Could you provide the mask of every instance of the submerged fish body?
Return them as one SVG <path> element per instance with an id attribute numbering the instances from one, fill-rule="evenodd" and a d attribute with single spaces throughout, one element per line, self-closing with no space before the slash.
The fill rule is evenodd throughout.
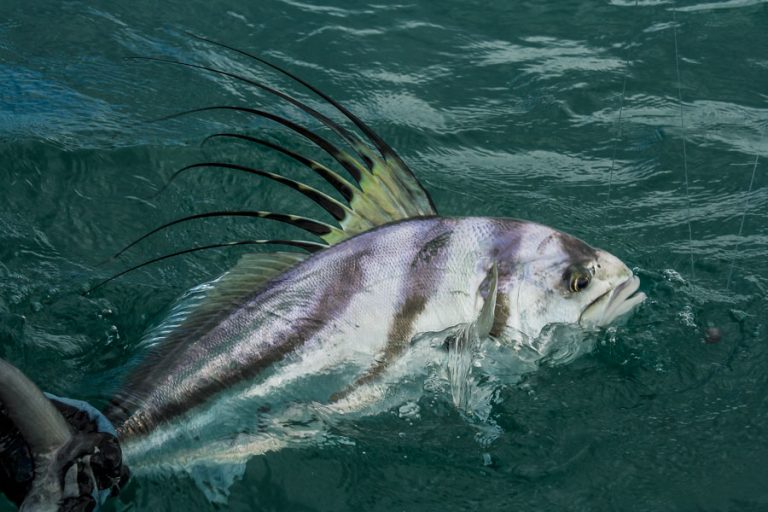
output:
<path id="1" fill-rule="evenodd" d="M 161 339 L 147 358 L 149 370 L 139 367 L 116 402 L 116 411 L 130 411 L 119 427 L 129 462 L 139 466 L 142 458 L 156 456 L 152 449 L 175 439 L 182 424 L 185 437 L 200 424 L 187 414 L 202 412 L 223 396 L 219 409 L 247 397 L 255 398 L 249 407 L 256 408 L 269 391 L 290 386 L 294 381 L 345 369 L 330 385 L 303 399 L 344 411 L 360 409 L 381 396 L 381 392 L 355 393 L 385 380 L 389 369 L 411 356 L 413 341 L 424 335 L 479 325 L 484 310 L 493 305 L 486 327 L 478 327 L 478 336 L 491 335 L 514 352 L 524 341 L 535 339 L 546 325 L 565 323 L 593 326 L 608 322 L 642 300 L 642 294 L 633 295 L 637 282 L 631 271 L 617 259 L 566 234 L 538 224 L 508 219 L 427 217 L 396 222 L 359 235 L 320 252 L 271 280 L 207 329 L 170 348 Z M 571 290 L 569 273 L 576 267 L 592 273 L 589 285 L 578 291 Z M 195 457 L 223 457 L 211 447 Z M 622 286 L 629 286 L 629 293 L 608 296 Z M 218 418 L 208 413 L 208 426 Z M 239 396 L 232 396 L 231 389 L 238 389 Z"/>

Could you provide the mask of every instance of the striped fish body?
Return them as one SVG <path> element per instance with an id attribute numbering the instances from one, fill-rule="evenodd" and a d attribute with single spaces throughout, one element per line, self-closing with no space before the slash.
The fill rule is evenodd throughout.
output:
<path id="1" fill-rule="evenodd" d="M 452 219 L 438 216 L 432 199 L 402 159 L 365 123 L 338 102 L 294 74 L 253 54 L 202 38 L 194 38 L 254 60 L 306 87 L 352 124 L 363 137 L 288 94 L 246 76 L 211 67 L 166 59 L 154 59 L 227 77 L 276 96 L 309 115 L 345 142 L 350 152 L 285 117 L 250 107 L 221 105 L 199 108 L 182 114 L 222 111 L 266 118 L 300 135 L 329 155 L 353 179 L 354 183 L 317 161 L 262 138 L 231 132 L 214 134 L 207 139 L 236 140 L 255 144 L 279 152 L 316 173 L 339 192 L 346 204 L 314 188 L 275 173 L 240 164 L 212 161 L 189 165 L 173 173 L 171 181 L 184 172 L 207 168 L 245 173 L 278 182 L 314 201 L 336 219 L 338 226 L 300 216 L 264 211 L 217 211 L 189 216 L 164 224 L 131 243 L 116 256 L 158 231 L 196 219 L 223 216 L 245 216 L 284 222 L 311 233 L 323 242 L 258 240 L 232 243 L 288 243 L 314 253 L 298 264 L 279 267 L 268 282 L 259 282 L 234 270 L 210 285 L 212 294 L 200 308 L 174 315 L 150 337 L 151 349 L 106 412 L 124 439 L 136 438 L 246 382 L 259 381 L 278 387 L 290 380 L 284 367 L 304 364 L 309 375 L 345 367 L 351 377 L 315 400 L 337 402 L 348 397 L 355 388 L 376 382 L 384 372 L 408 353 L 413 339 L 421 334 L 474 325 L 479 334 L 510 340 L 536 337 L 547 324 L 602 324 L 639 301 L 625 301 L 637 288 L 637 281 L 621 261 L 570 236 L 538 224 L 507 219 L 477 218 Z M 151 260 L 114 276 L 175 255 L 228 244 L 194 248 Z M 239 293 L 218 290 L 234 283 L 239 285 Z"/>
<path id="2" fill-rule="evenodd" d="M 287 382 L 272 370 L 274 366 L 303 365 L 317 372 L 344 366 L 358 376 L 350 382 L 342 382 L 325 400 L 337 399 L 352 385 L 373 381 L 393 362 L 405 354 L 412 339 L 420 333 L 439 332 L 456 325 L 473 323 L 484 303 L 482 287 L 498 254 L 512 240 L 517 240 L 524 223 L 478 218 L 455 219 L 434 217 L 398 222 L 370 231 L 321 252 L 272 280 L 224 317 L 217 320 L 206 332 L 192 332 L 170 347 L 161 340 L 146 358 L 146 366 L 138 368 L 121 395 L 120 410 L 132 411 L 119 428 L 124 439 L 150 432 L 158 425 L 213 398 L 218 393 L 247 381 L 258 381 L 268 374 L 282 386 Z"/>
<path id="3" fill-rule="evenodd" d="M 166 459 L 175 464 L 185 460 L 190 464 L 209 459 L 221 460 L 224 454 L 240 463 L 252 454 L 282 447 L 236 443 L 232 436 L 258 434 L 260 410 L 280 408 L 287 403 L 325 403 L 337 411 L 371 410 L 370 406 L 386 394 L 387 373 L 420 353 L 413 341 L 428 333 L 431 338 L 473 327 L 476 336 L 492 335 L 505 344 L 513 358 L 522 338 L 534 339 L 547 324 L 578 324 L 586 312 L 599 306 L 603 315 L 617 304 L 631 304 L 642 297 L 626 300 L 636 288 L 616 294 L 625 283 L 634 284 L 631 271 L 617 259 L 566 234 L 538 224 L 508 219 L 431 217 L 395 222 L 359 235 L 320 252 L 268 282 L 204 330 L 186 332 L 172 344 L 161 338 L 120 394 L 111 418 L 118 426 L 127 460 L 133 469 L 140 469 L 145 458 L 163 461 L 163 453 L 174 450 L 190 451 L 188 436 L 194 435 L 205 447 L 185 458 L 175 451 Z M 568 291 L 566 277 L 574 265 L 593 265 L 596 269 L 589 292 Z M 454 403 L 461 407 L 467 395 L 468 367 L 449 378 Z M 268 437 L 272 444 L 281 435 L 293 436 L 291 429 Z M 547 351 L 534 347 L 534 357 L 545 356 Z M 409 368 L 429 363 L 415 358 Z M 130 411 L 123 421 L 114 411 Z M 390 382 L 402 381 L 406 375 L 398 374 Z M 221 447 L 211 439 L 228 439 Z"/>

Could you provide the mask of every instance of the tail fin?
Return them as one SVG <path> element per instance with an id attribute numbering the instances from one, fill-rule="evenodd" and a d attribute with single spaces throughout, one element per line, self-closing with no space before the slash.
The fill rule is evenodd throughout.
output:
<path id="1" fill-rule="evenodd" d="M 127 480 L 129 473 L 122 463 L 122 454 L 114 429 L 102 414 L 86 403 L 45 394 L 16 367 L 0 358 L 0 452 L 0 473 L 7 477 L 0 484 L 0 490 L 24 510 L 33 511 L 94 510 L 111 494 L 115 494 Z"/>

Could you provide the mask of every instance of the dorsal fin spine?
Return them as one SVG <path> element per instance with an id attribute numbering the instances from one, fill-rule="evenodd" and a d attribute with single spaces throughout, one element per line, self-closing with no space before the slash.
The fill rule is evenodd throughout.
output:
<path id="1" fill-rule="evenodd" d="M 84 292 L 83 295 L 87 295 L 106 284 L 128 273 L 160 261 L 185 254 L 211 249 L 244 245 L 284 245 L 291 246 L 303 249 L 311 253 L 327 248 L 327 245 L 303 240 L 265 239 L 260 240 L 247 240 L 230 242 L 194 247 L 150 259 L 126 269 L 103 280 Z"/>
<path id="2" fill-rule="evenodd" d="M 340 221 L 353 214 L 349 207 L 324 193 L 314 188 L 299 182 L 271 172 L 240 165 L 222 162 L 202 162 L 183 167 L 172 174 L 164 188 L 166 187 L 182 173 L 194 169 L 210 167 L 227 169 L 244 172 L 264 177 L 287 186 L 302 193 L 322 207 L 327 211 L 335 218 Z"/>
<path id="3" fill-rule="evenodd" d="M 229 72 L 208 66 L 175 60 L 155 57 L 134 56 L 133 59 L 161 62 L 203 70 L 216 74 L 229 77 L 258 88 L 276 96 L 290 103 L 304 112 L 315 118 L 349 143 L 351 147 L 357 151 L 360 157 L 365 160 L 369 157 L 370 151 L 361 138 L 349 131 L 320 112 L 295 98 L 283 92 L 273 88 L 263 83 L 238 74 Z"/>
<path id="4" fill-rule="evenodd" d="M 316 87 L 310 84 L 298 76 L 279 66 L 258 56 L 223 43 L 187 32 L 190 36 L 202 41 L 233 51 L 263 64 L 299 83 L 325 100 L 351 121 L 371 142 L 385 159 L 392 159 L 396 165 L 411 177 L 417 185 L 419 194 L 427 201 L 430 211 L 424 214 L 432 214 L 436 213 L 436 208 L 430 196 L 417 181 L 412 171 L 392 148 L 366 124 L 359 118 L 340 103 Z"/>
<path id="5" fill-rule="evenodd" d="M 114 255 L 112 259 L 118 258 L 127 251 L 148 237 L 170 227 L 181 223 L 199 219 L 218 217 L 251 217 L 269 219 L 288 224 L 299 228 L 323 238 L 330 235 L 334 239 L 343 234 L 338 228 L 322 222 L 300 216 L 272 212 L 260 210 L 252 211 L 233 211 L 226 210 L 222 211 L 215 211 L 185 216 L 163 224 L 153 229 L 130 243 Z"/>
<path id="6" fill-rule="evenodd" d="M 371 200 L 370 196 L 364 193 L 333 171 L 320 163 L 281 146 L 270 141 L 236 133 L 222 133 L 209 136 L 204 142 L 215 137 L 226 137 L 235 138 L 262 145 L 278 151 L 292 158 L 315 171 L 333 185 L 345 198 L 350 204 L 356 216 L 364 219 L 371 228 L 377 225 L 376 216 L 392 214 L 380 204 Z M 374 174 L 369 174 L 362 180 L 375 179 Z M 372 155 L 372 162 L 378 157 Z"/>
<path id="7" fill-rule="evenodd" d="M 363 176 L 370 175 L 370 171 L 347 153 L 339 149 L 327 140 L 302 126 L 281 116 L 265 111 L 257 109 L 227 105 L 216 105 L 187 110 L 159 118 L 158 120 L 168 120 L 183 116 L 201 112 L 219 110 L 228 110 L 251 114 L 271 120 L 280 124 L 301 135 L 315 144 L 326 152 L 348 171 L 358 183 Z"/>
<path id="8" fill-rule="evenodd" d="M 313 170 L 330 184 L 349 202 L 355 194 L 355 190 L 359 190 L 347 180 L 332 170 L 318 162 L 270 141 L 263 139 L 242 134 L 234 133 L 216 133 L 205 138 L 201 145 L 205 144 L 209 141 L 215 138 L 231 138 L 238 139 L 250 142 L 270 148 L 288 156 L 298 162 Z"/>

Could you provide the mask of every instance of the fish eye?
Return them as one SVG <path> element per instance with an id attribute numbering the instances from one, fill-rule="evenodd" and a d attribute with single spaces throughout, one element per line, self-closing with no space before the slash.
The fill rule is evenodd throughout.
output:
<path id="1" fill-rule="evenodd" d="M 590 283 L 592 275 L 588 270 L 580 267 L 570 267 L 566 274 L 566 275 L 570 292 L 579 292 L 587 288 Z"/>

